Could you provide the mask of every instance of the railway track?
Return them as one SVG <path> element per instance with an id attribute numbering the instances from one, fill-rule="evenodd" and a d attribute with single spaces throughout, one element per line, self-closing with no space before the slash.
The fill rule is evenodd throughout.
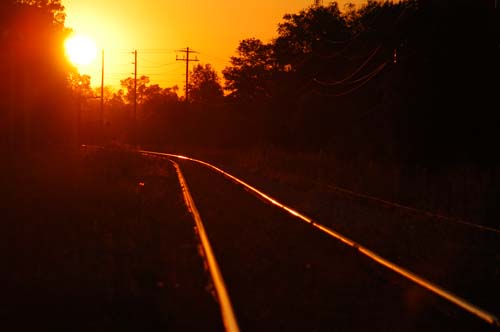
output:
<path id="1" fill-rule="evenodd" d="M 209 240 L 204 228 L 202 220 L 191 195 L 186 181 L 178 164 L 172 161 L 177 173 L 182 190 L 184 200 L 189 211 L 192 215 L 194 219 L 198 236 L 203 253 L 203 257 L 210 273 L 217 297 L 220 307 L 221 317 L 227 332 L 238 332 L 239 328 L 225 284 Z"/>
<path id="2" fill-rule="evenodd" d="M 238 178 L 211 164 L 184 156 L 141 150 L 142 155 L 164 158 L 174 165 L 182 188 L 184 200 L 195 221 L 198 237 L 203 249 L 203 256 L 209 269 L 226 331 L 324 331 L 337 330 L 356 331 L 360 330 L 385 331 L 394 329 L 408 331 L 438 331 L 451 329 L 463 331 L 497 331 L 500 325 L 495 315 L 417 274 L 392 262 L 353 240 L 289 207 Z M 256 200 L 249 192 L 261 200 Z"/>

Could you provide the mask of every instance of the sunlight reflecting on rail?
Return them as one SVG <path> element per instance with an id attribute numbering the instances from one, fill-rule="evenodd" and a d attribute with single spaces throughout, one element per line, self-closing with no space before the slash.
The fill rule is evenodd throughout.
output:
<path id="1" fill-rule="evenodd" d="M 191 195 L 186 181 L 178 164 L 171 160 L 176 170 L 182 191 L 186 206 L 193 217 L 196 225 L 198 235 L 204 255 L 205 260 L 210 272 L 219 303 L 223 322 L 227 332 L 239 332 L 239 328 L 232 306 L 225 284 L 206 232 L 200 215 L 198 211 Z"/>
<path id="2" fill-rule="evenodd" d="M 500 321 L 496 316 L 477 306 L 470 303 L 464 299 L 412 272 L 395 264 L 356 242 L 333 230 L 328 227 L 316 222 L 312 219 L 283 204 L 247 183 L 215 166 L 203 161 L 187 157 L 170 154 L 151 151 L 140 150 L 139 152 L 148 155 L 153 155 L 177 158 L 187 160 L 201 164 L 221 174 L 235 182 L 240 184 L 251 191 L 258 196 L 263 198 L 267 201 L 306 222 L 318 229 L 344 243 L 370 259 L 428 290 L 437 295 L 443 298 L 492 325 L 500 328 Z"/>

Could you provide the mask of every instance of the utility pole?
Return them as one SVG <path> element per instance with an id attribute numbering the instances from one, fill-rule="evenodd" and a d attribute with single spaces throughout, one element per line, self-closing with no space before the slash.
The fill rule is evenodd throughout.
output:
<path id="1" fill-rule="evenodd" d="M 100 113 L 101 131 L 103 130 L 104 118 L 104 49 L 102 49 L 102 55 L 101 60 L 102 64 L 101 75 L 101 96 Z"/>
<path id="2" fill-rule="evenodd" d="M 137 50 L 136 50 L 132 53 L 134 53 L 134 100 L 134 125 L 133 132 L 134 130 L 133 137 L 134 143 L 137 143 L 137 139 L 138 135 L 137 130 L 138 129 L 137 122 Z"/>
<path id="3" fill-rule="evenodd" d="M 190 59 L 189 56 L 190 53 L 198 53 L 198 52 L 191 50 L 190 50 L 188 46 L 185 50 L 177 50 L 180 52 L 184 52 L 186 55 L 182 58 L 178 58 L 176 55 L 176 60 L 179 61 L 185 61 L 186 63 L 186 72 L 185 99 L 186 105 L 188 104 L 189 88 L 189 62 L 198 61 L 200 61 L 196 58 L 194 59 Z"/>

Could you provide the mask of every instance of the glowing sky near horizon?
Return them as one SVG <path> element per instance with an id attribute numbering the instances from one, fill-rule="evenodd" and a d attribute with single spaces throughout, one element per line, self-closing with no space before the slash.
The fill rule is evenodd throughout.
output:
<path id="1" fill-rule="evenodd" d="M 162 0 L 62 0 L 67 15 L 66 26 L 73 29 L 75 33 L 82 34 L 94 39 L 98 50 L 105 49 L 105 84 L 118 90 L 120 79 L 132 76 L 134 69 L 134 57 L 132 52 L 137 49 L 138 53 L 138 76 L 148 75 L 152 82 L 164 87 L 179 86 L 179 94 L 184 90 L 185 62 L 176 60 L 176 55 L 183 56 L 178 50 L 188 47 L 200 53 L 194 55 L 204 64 L 209 63 L 219 72 L 228 65 L 230 56 L 234 55 L 240 40 L 252 37 L 268 42 L 277 36 L 276 28 L 285 13 L 297 13 L 313 4 L 314 0 L 255 0 L 251 1 L 201 0 L 172 1 Z M 87 65 L 78 65 L 79 73 L 91 75 L 93 86 L 101 86 L 101 57 L 99 56 Z M 338 1 L 340 8 L 347 2 L 364 3 L 360 0 Z"/>

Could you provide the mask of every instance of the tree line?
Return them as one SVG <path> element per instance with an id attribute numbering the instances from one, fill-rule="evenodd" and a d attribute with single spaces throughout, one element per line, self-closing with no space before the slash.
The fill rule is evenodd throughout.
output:
<path id="1" fill-rule="evenodd" d="M 65 17 L 64 8 L 59 0 L 5 0 L 0 3 L 0 42 L 2 46 L 0 57 L 0 148 L 14 150 L 23 147 L 29 147 L 42 144 L 47 145 L 61 140 L 71 134 L 67 125 L 69 114 L 63 110 L 71 105 L 71 92 L 67 83 L 68 74 L 73 70 L 64 56 L 63 44 L 70 31 L 64 25 Z"/>
<path id="2" fill-rule="evenodd" d="M 178 94 L 178 87 L 164 88 L 150 82 L 148 77 L 139 77 L 135 96 L 133 78 L 123 78 L 119 92 L 105 91 L 105 115 L 102 124 L 98 119 L 96 103 L 91 100 L 101 94 L 92 90 L 89 77 L 78 73 L 65 59 L 61 45 L 69 31 L 64 25 L 64 9 L 59 0 L 12 1 L 1 3 L 0 26 L 2 42 L 9 51 L 0 53 L 1 87 L 2 146 L 10 146 L 66 141 L 75 131 L 80 134 L 74 140 L 95 139 L 154 145 L 181 145 L 224 147 L 278 146 L 292 150 L 328 151 L 342 158 L 378 159 L 432 165 L 460 162 L 498 162 L 495 147 L 498 136 L 496 84 L 499 76 L 500 28 L 499 12 L 494 1 L 450 0 L 369 1 L 359 6 L 349 5 L 341 9 L 336 1 L 323 6 L 311 6 L 297 13 L 285 14 L 277 26 L 277 35 L 269 42 L 250 37 L 240 41 L 229 65 L 219 75 L 210 64 L 197 64 L 190 73 L 190 100 L 187 104 Z M 133 114 L 132 105 L 135 99 L 138 105 L 137 114 Z"/>

